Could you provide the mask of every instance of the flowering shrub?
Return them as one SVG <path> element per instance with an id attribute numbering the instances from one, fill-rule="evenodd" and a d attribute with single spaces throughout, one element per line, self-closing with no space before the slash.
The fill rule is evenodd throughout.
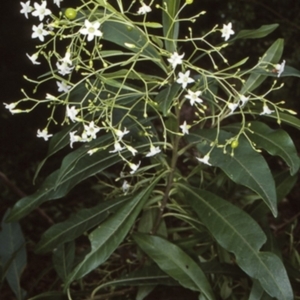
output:
<path id="1" fill-rule="evenodd" d="M 40 89 L 46 81 L 52 84 L 54 91 L 45 91 L 44 99 L 37 99 L 24 90 L 24 99 L 4 105 L 12 114 L 29 112 L 39 105 L 47 105 L 49 112 L 44 128 L 37 129 L 37 137 L 49 142 L 48 154 L 39 170 L 48 158 L 66 147 L 70 152 L 64 158 L 59 169 L 52 173 L 35 193 L 19 200 L 8 215 L 7 221 L 18 221 L 46 201 L 61 199 L 75 186 L 89 177 L 105 173 L 110 175 L 101 181 L 102 196 L 97 206 L 79 211 L 63 222 L 55 224 L 44 233 L 36 247 L 37 254 L 52 252 L 55 270 L 64 284 L 64 292 L 76 298 L 76 286 L 71 284 L 93 271 L 101 272 L 102 267 L 115 277 L 108 276 L 83 290 L 94 300 L 105 286 L 114 285 L 139 286 L 138 292 L 146 296 L 157 284 L 180 285 L 200 294 L 200 299 L 254 299 L 256 294 L 267 294 L 277 299 L 293 299 L 293 292 L 284 263 L 275 246 L 270 246 L 275 237 L 267 233 L 269 212 L 276 218 L 278 204 L 293 186 L 300 165 L 295 147 L 287 132 L 281 129 L 273 129 L 265 122 L 284 123 L 299 128 L 299 121 L 282 101 L 276 103 L 267 96 L 282 87 L 281 77 L 293 74 L 294 70 L 282 61 L 283 39 L 276 40 L 257 61 L 253 67 L 242 69 L 248 58 L 230 64 L 222 52 L 236 40 L 247 38 L 263 38 L 277 28 L 276 24 L 263 26 L 259 29 L 236 32 L 231 22 L 210 29 L 202 36 L 192 27 L 180 31 L 181 24 L 192 24 L 206 12 L 201 11 L 190 17 L 182 17 L 186 5 L 201 6 L 197 2 L 173 0 L 141 2 L 137 10 L 134 2 L 118 0 L 114 5 L 106 0 L 82 0 L 81 6 L 64 9 L 57 15 L 52 14 L 49 2 L 21 2 L 21 12 L 27 18 L 37 18 L 32 28 L 32 38 L 39 41 L 36 52 L 27 56 L 34 65 L 48 64 L 50 71 L 36 79 L 25 78 Z M 89 251 L 75 257 L 76 239 L 87 231 L 90 243 Z M 275 173 L 268 167 L 266 155 L 279 156 L 287 166 L 281 173 Z M 115 270 L 115 257 L 120 249 L 126 249 L 130 254 L 120 273 Z M 269 89 L 262 91 L 258 87 L 269 77 Z M 219 45 L 213 45 L 210 41 L 212 36 L 219 38 Z M 56 123 L 64 127 L 54 134 Z M 64 1 L 52 1 L 59 7 Z"/>

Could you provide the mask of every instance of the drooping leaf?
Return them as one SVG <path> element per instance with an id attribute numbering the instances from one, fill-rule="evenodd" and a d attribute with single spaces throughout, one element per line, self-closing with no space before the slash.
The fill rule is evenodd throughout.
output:
<path id="1" fill-rule="evenodd" d="M 160 178 L 160 175 L 151 184 L 130 200 L 123 206 L 112 216 L 103 223 L 96 229 L 89 234 L 89 238 L 91 242 L 91 251 L 76 267 L 68 277 L 66 281 L 66 287 L 68 287 L 71 282 L 82 277 L 106 261 L 107 259 L 123 240 L 131 228 L 145 203 L 148 199 L 153 189 Z"/>
<path id="2" fill-rule="evenodd" d="M 266 292 L 279 300 L 293 300 L 293 292 L 284 266 L 280 259 L 273 253 L 269 252 L 260 252 L 259 250 L 266 241 L 266 237 L 259 225 L 246 213 L 223 199 L 207 191 L 193 188 L 183 184 L 178 185 L 185 193 L 186 198 L 194 210 L 211 233 L 220 245 L 228 251 L 232 252 L 236 255 L 236 260 L 241 269 L 251 277 L 258 280 Z"/>
<path id="3" fill-rule="evenodd" d="M 279 25 L 280 24 L 271 24 L 267 25 L 262 25 L 260 28 L 252 30 L 241 30 L 237 35 L 233 37 L 230 41 L 231 42 L 237 39 L 250 39 L 261 38 L 266 36 L 273 32 Z"/>
<path id="4" fill-rule="evenodd" d="M 265 160 L 262 155 L 253 150 L 246 138 L 241 136 L 239 139 L 239 146 L 235 149 L 233 157 L 228 153 L 224 154 L 223 149 L 216 147 L 213 150 L 210 155 L 210 163 L 214 166 L 216 166 L 222 169 L 232 181 L 247 187 L 254 191 L 261 197 L 272 212 L 275 217 L 277 214 L 277 203 L 275 183 L 273 177 Z M 186 137 L 188 141 L 194 143 L 202 155 L 204 155 L 210 151 L 211 147 L 210 145 L 214 142 L 217 136 L 217 130 L 213 129 L 208 129 L 206 130 L 199 130 L 192 134 Z M 234 136 L 230 133 L 220 130 L 218 137 L 218 142 L 225 145 L 225 141 L 233 137 Z"/>
<path id="5" fill-rule="evenodd" d="M 112 200 L 101 203 L 95 207 L 84 209 L 75 214 L 65 221 L 61 223 L 56 224 L 49 228 L 43 235 L 40 241 L 36 247 L 36 253 L 45 253 L 52 250 L 59 245 L 66 242 L 74 240 L 86 231 L 96 226 L 105 220 L 109 215 L 111 213 L 115 212 L 122 205 L 128 201 L 128 197 L 122 197 L 117 199 Z"/>
<path id="6" fill-rule="evenodd" d="M 203 293 L 207 299 L 215 299 L 212 289 L 205 275 L 199 266 L 182 250 L 174 244 L 160 237 L 138 233 L 134 233 L 133 237 L 136 242 L 147 255 L 156 262 L 159 267 L 166 273 L 173 278 L 179 281 L 181 285 L 189 289 Z"/>

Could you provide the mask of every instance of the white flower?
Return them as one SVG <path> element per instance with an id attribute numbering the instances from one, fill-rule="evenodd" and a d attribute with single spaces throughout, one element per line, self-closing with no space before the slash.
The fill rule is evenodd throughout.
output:
<path id="1" fill-rule="evenodd" d="M 242 103 L 240 105 L 240 107 L 246 106 L 245 105 L 248 101 L 250 97 L 250 96 L 247 97 L 243 95 L 240 96 L 240 100 Z"/>
<path id="2" fill-rule="evenodd" d="M 236 109 L 239 105 L 239 103 L 230 103 L 229 102 L 228 107 L 231 111 L 230 114 L 232 114 Z"/>
<path id="3" fill-rule="evenodd" d="M 147 153 L 146 157 L 150 157 L 155 155 L 161 152 L 161 149 L 158 147 L 153 146 L 155 145 L 151 145 L 150 147 L 150 151 L 151 152 Z"/>
<path id="4" fill-rule="evenodd" d="M 74 134 L 78 131 L 74 131 L 69 133 L 70 137 L 70 147 L 73 148 L 73 143 L 76 142 L 81 141 L 81 137 L 77 135 Z"/>
<path id="5" fill-rule="evenodd" d="M 201 103 L 204 101 L 200 98 L 199 97 L 202 93 L 203 92 L 199 91 L 194 92 L 189 89 L 188 91 L 188 95 L 185 95 L 185 99 L 186 98 L 190 100 L 190 104 L 193 106 L 195 102 L 197 103 Z"/>
<path id="6" fill-rule="evenodd" d="M 14 108 L 15 108 L 17 104 L 16 103 L 12 103 L 8 104 L 6 103 L 2 103 L 6 106 L 4 107 L 9 110 L 11 114 L 12 113 L 13 114 L 19 112 L 19 110 L 15 110 Z"/>
<path id="7" fill-rule="evenodd" d="M 67 74 L 70 74 L 72 71 L 74 67 L 70 67 L 67 65 L 68 64 L 64 62 L 60 64 L 59 63 L 58 61 L 56 64 L 58 70 L 59 71 L 57 72 L 63 76 Z"/>
<path id="8" fill-rule="evenodd" d="M 122 185 L 122 189 L 125 195 L 126 195 L 130 187 L 130 183 L 129 185 L 128 181 L 124 180 L 123 184 Z"/>
<path id="9" fill-rule="evenodd" d="M 90 125 L 84 125 L 85 131 L 86 131 L 86 135 L 89 137 L 89 136 L 93 138 L 91 139 L 96 139 L 96 135 L 100 130 L 100 128 L 94 124 L 94 121 L 93 121 L 88 124 Z"/>
<path id="10" fill-rule="evenodd" d="M 78 114 L 78 110 L 74 107 L 76 106 L 72 106 L 70 109 L 69 106 L 67 106 L 66 109 L 67 109 L 66 113 L 68 118 L 73 122 L 75 122 L 77 120 L 76 115 Z"/>
<path id="11" fill-rule="evenodd" d="M 126 129 L 126 126 L 124 130 L 125 131 L 118 130 L 120 129 L 115 129 L 115 132 L 117 136 L 119 141 L 121 141 L 124 135 L 128 134 L 130 131 Z"/>
<path id="12" fill-rule="evenodd" d="M 44 26 L 43 23 L 41 23 L 37 26 L 35 25 L 34 24 L 32 28 L 33 32 L 31 37 L 34 38 L 39 38 L 39 40 L 43 42 L 44 40 L 44 36 L 48 35 L 50 33 L 44 29 L 43 26 Z"/>
<path id="13" fill-rule="evenodd" d="M 43 129 L 41 132 L 39 128 L 37 131 L 37 137 L 42 138 L 44 138 L 45 141 L 47 141 L 49 137 L 53 136 L 53 134 L 48 134 L 48 133 L 47 129 Z"/>
<path id="14" fill-rule="evenodd" d="M 193 79 L 188 76 L 190 76 L 190 72 L 189 70 L 184 73 L 180 72 L 179 73 L 179 78 L 177 79 L 177 83 L 181 84 L 183 88 L 187 88 L 185 87 L 190 83 L 194 82 L 194 79 Z"/>
<path id="15" fill-rule="evenodd" d="M 27 19 L 28 19 L 28 13 L 31 13 L 33 9 L 34 8 L 30 6 L 30 1 L 25 2 L 27 3 L 21 2 L 20 3 L 22 7 L 21 11 L 19 12 L 23 14 L 24 14 Z"/>
<path id="16" fill-rule="evenodd" d="M 64 81 L 58 82 L 60 81 L 56 81 L 58 88 L 58 92 L 68 92 L 71 87 L 72 86 L 67 85 Z"/>
<path id="17" fill-rule="evenodd" d="M 130 167 L 132 171 L 130 171 L 130 174 L 134 174 L 137 170 L 139 167 L 141 163 L 141 162 L 140 160 L 138 164 L 129 163 L 129 167 Z"/>
<path id="18" fill-rule="evenodd" d="M 143 3 L 142 4 L 142 5 L 137 12 L 138 14 L 143 15 L 152 11 L 151 7 Z"/>
<path id="19" fill-rule="evenodd" d="M 60 2 L 64 1 L 62 0 L 53 0 L 54 4 L 56 4 L 59 8 L 60 6 Z"/>
<path id="20" fill-rule="evenodd" d="M 173 69 L 175 69 L 177 65 L 183 64 L 182 63 L 182 59 L 184 56 L 184 54 L 180 55 L 176 52 L 174 52 L 168 60 L 171 64 Z"/>
<path id="21" fill-rule="evenodd" d="M 91 149 L 88 151 L 87 152 L 90 156 L 97 152 L 99 149 L 100 148 L 93 148 L 95 149 Z"/>
<path id="22" fill-rule="evenodd" d="M 124 148 L 124 146 L 123 148 L 119 142 L 115 142 L 114 145 L 114 150 L 109 151 L 109 153 L 114 153 L 122 151 Z"/>
<path id="23" fill-rule="evenodd" d="M 210 166 L 212 165 L 209 163 L 209 160 L 210 156 L 208 155 L 206 155 L 202 158 L 200 158 L 196 157 L 197 160 L 201 162 Z"/>
<path id="24" fill-rule="evenodd" d="M 84 24 L 85 28 L 80 29 L 80 31 L 79 32 L 84 35 L 88 35 L 87 40 L 89 41 L 93 40 L 95 36 L 97 36 L 101 37 L 103 34 L 98 28 L 100 27 L 100 23 L 97 21 L 93 23 L 90 22 L 86 19 Z"/>
<path id="25" fill-rule="evenodd" d="M 26 56 L 30 59 L 33 64 L 38 65 L 41 63 L 37 61 L 38 55 L 36 53 L 30 56 L 30 55 L 26 53 Z"/>
<path id="26" fill-rule="evenodd" d="M 40 5 L 36 2 L 35 1 L 34 6 L 35 10 L 32 13 L 33 16 L 39 17 L 40 22 L 41 21 L 45 18 L 44 17 L 51 14 L 51 11 L 47 8 L 46 7 L 47 3 L 46 1 L 42 1 L 42 4 Z"/>
<path id="27" fill-rule="evenodd" d="M 54 96 L 48 93 L 46 93 L 46 99 L 49 100 L 56 100 L 58 99 Z"/>
<path id="28" fill-rule="evenodd" d="M 133 156 L 137 155 L 135 154 L 138 153 L 138 151 L 132 147 L 127 145 L 126 146 L 129 152 L 130 151 L 131 152 Z"/>
<path id="29" fill-rule="evenodd" d="M 64 57 L 60 59 L 61 62 L 66 64 L 72 66 L 71 53 L 72 52 L 67 51 Z"/>
<path id="30" fill-rule="evenodd" d="M 263 106 L 263 112 L 260 113 L 260 115 L 270 114 L 274 112 L 274 110 L 270 110 L 268 106 L 265 104 Z"/>
<path id="31" fill-rule="evenodd" d="M 232 29 L 232 23 L 230 22 L 229 21 L 228 25 L 223 24 L 223 27 L 221 31 L 222 33 L 222 38 L 223 36 L 226 42 L 229 38 L 231 34 L 232 36 L 235 32 Z"/>
<path id="32" fill-rule="evenodd" d="M 276 70 L 278 74 L 277 77 L 280 77 L 284 70 L 286 61 L 284 59 L 283 62 L 281 64 L 277 64 L 275 67 Z"/>
<path id="33" fill-rule="evenodd" d="M 189 134 L 189 128 L 192 126 L 188 125 L 187 124 L 185 120 L 183 124 L 179 126 L 181 129 L 183 134 L 186 135 L 184 134 Z"/>

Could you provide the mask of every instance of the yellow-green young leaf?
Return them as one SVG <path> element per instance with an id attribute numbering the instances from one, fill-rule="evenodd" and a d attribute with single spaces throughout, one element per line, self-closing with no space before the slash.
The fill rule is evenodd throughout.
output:
<path id="1" fill-rule="evenodd" d="M 132 236 L 139 246 L 150 258 L 154 260 L 161 269 L 170 276 L 179 282 L 182 286 L 192 290 L 201 292 L 205 295 L 207 299 L 211 300 L 215 299 L 212 289 L 203 271 L 182 249 L 168 241 L 160 237 L 137 233 Z"/>
<path id="2" fill-rule="evenodd" d="M 251 277 L 258 280 L 265 291 L 270 295 L 280 300 L 293 300 L 293 292 L 284 266 L 280 259 L 274 253 L 268 252 L 260 252 L 259 250 L 266 241 L 266 237 L 264 233 L 257 223 L 245 212 L 223 199 L 210 192 L 193 188 L 185 184 L 179 184 L 179 188 L 184 192 L 186 198 L 203 223 L 222 247 L 235 254 L 236 260 L 241 269 Z"/>

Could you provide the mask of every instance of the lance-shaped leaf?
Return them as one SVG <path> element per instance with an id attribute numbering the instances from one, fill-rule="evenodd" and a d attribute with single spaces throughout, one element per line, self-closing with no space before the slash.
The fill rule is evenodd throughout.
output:
<path id="1" fill-rule="evenodd" d="M 266 237 L 264 233 L 257 223 L 246 213 L 223 199 L 207 191 L 193 188 L 183 184 L 179 184 L 180 189 L 184 191 L 186 198 L 201 220 L 221 246 L 227 250 L 234 253 L 236 257 L 236 261 L 243 271 L 253 278 L 258 280 L 266 292 L 279 300 L 293 300 L 293 292 L 283 264 L 279 258 L 274 253 L 268 252 L 260 252 L 259 250 L 266 241 Z"/>
<path id="2" fill-rule="evenodd" d="M 151 193 L 156 184 L 160 178 L 159 176 L 156 180 L 129 201 L 123 206 L 112 216 L 103 223 L 96 229 L 90 233 L 89 238 L 91 242 L 91 249 L 90 253 L 86 255 L 82 262 L 79 263 L 66 280 L 66 288 L 71 284 L 71 282 L 82 277 L 93 270 L 107 260 L 108 258 L 124 239 L 135 222 L 137 217 Z"/>
<path id="3" fill-rule="evenodd" d="M 66 242 L 71 241 L 75 239 L 81 235 L 86 231 L 98 225 L 106 219 L 109 215 L 111 213 L 115 212 L 122 205 L 128 201 L 128 197 L 123 197 L 116 199 L 112 200 L 101 203 L 95 207 L 84 209 L 75 214 L 65 221 L 61 223 L 56 224 L 49 228 L 43 235 L 40 241 L 36 247 L 36 253 L 45 253 L 52 250 L 59 245 Z"/>
<path id="4" fill-rule="evenodd" d="M 299 168 L 299 159 L 296 148 L 291 138 L 286 131 L 281 129 L 273 130 L 267 125 L 261 122 L 255 121 L 250 123 L 251 132 L 247 132 L 250 139 L 255 143 L 258 148 L 263 148 L 269 153 L 274 156 L 280 156 L 287 164 L 290 168 L 291 175 L 296 174 Z M 226 127 L 231 131 L 236 132 L 236 133 L 240 130 L 240 126 L 238 124 L 234 124 Z"/>
<path id="5" fill-rule="evenodd" d="M 197 263 L 190 258 L 182 249 L 161 237 L 138 233 L 137 233 L 132 236 L 136 242 L 147 255 L 156 262 L 159 267 L 166 273 L 173 278 L 179 281 L 180 284 L 185 287 L 194 291 L 198 291 L 204 294 L 207 299 L 215 299 L 210 285 L 204 273 Z"/>
<path id="6" fill-rule="evenodd" d="M 222 169 L 232 181 L 247 187 L 257 193 L 271 210 L 274 216 L 277 216 L 277 201 L 275 184 L 273 177 L 265 160 L 262 155 L 253 150 L 248 141 L 242 135 L 239 139 L 239 146 L 234 151 L 234 155 L 232 156 L 228 153 L 224 154 L 223 149 L 215 147 L 210 156 L 210 163 L 214 166 L 216 166 Z M 213 129 L 209 129 L 207 130 L 198 130 L 195 134 L 191 134 L 185 138 L 190 142 L 195 143 L 198 150 L 204 155 L 209 152 L 212 143 L 216 140 L 217 134 L 217 130 Z M 225 144 L 225 141 L 233 137 L 231 133 L 220 130 L 218 138 L 219 144 Z"/>
<path id="7" fill-rule="evenodd" d="M 237 35 L 233 37 L 230 41 L 231 42 L 237 39 L 250 39 L 261 38 L 266 36 L 274 31 L 279 25 L 280 24 L 271 24 L 267 25 L 262 25 L 260 28 L 252 30 L 241 30 Z"/>
<path id="8" fill-rule="evenodd" d="M 279 112 L 279 118 L 280 122 L 282 122 L 299 130 L 300 130 L 300 119 L 296 117 L 286 113 L 283 113 Z M 278 121 L 278 118 L 276 114 L 269 114 L 271 115 L 266 115 L 263 117 L 269 117 L 267 118 L 276 119 L 274 120 Z"/>

